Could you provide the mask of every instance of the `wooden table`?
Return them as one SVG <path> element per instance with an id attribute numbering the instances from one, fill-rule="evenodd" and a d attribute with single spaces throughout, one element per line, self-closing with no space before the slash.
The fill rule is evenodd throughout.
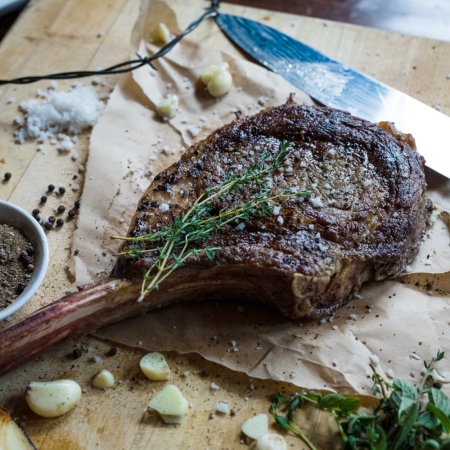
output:
<path id="1" fill-rule="evenodd" d="M 101 362 L 95 363 L 88 352 L 75 361 L 71 356 L 74 343 L 65 343 L 12 371 L 0 378 L 0 404 L 7 404 L 21 420 L 38 449 L 167 449 L 227 449 L 242 448 L 240 428 L 244 421 L 253 414 L 268 411 L 268 395 L 280 389 L 293 392 L 299 389 L 285 383 L 256 380 L 209 362 L 194 354 L 184 355 L 168 354 L 167 358 L 173 372 L 171 382 L 180 387 L 193 406 L 181 427 L 165 425 L 155 416 L 144 414 L 144 409 L 149 400 L 164 385 L 146 380 L 140 372 L 138 362 L 143 353 L 138 349 L 121 348 L 118 356 L 110 357 L 106 355 L 112 344 L 88 337 L 79 341 L 103 356 Z M 110 0 L 106 3 L 83 0 L 37 0 L 26 9 L 0 46 L 0 74 L 2 78 L 75 69 L 103 67 L 128 58 L 129 33 L 137 15 L 139 5 L 137 0 Z M 281 29 L 288 29 L 295 20 L 297 36 L 305 42 L 433 106 L 440 105 L 442 112 L 450 114 L 450 44 L 338 23 L 224 4 L 225 11 L 259 20 Z M 3 134 L 0 140 L 0 161 L 3 157 L 7 163 L 0 163 L 0 174 L 8 171 L 12 173 L 11 181 L 0 183 L 0 198 L 16 203 L 29 211 L 36 207 L 48 184 L 62 185 L 68 188 L 62 203 L 69 207 L 80 195 L 82 190 L 72 191 L 72 175 L 87 158 L 88 140 L 87 132 L 77 144 L 78 161 L 59 156 L 54 146 L 48 146 L 46 155 L 36 151 L 37 142 L 28 142 L 22 146 L 14 145 L 12 123 L 20 100 L 34 98 L 37 88 L 45 89 L 48 82 L 23 87 L 5 86 L 0 95 L 0 121 Z M 23 395 L 28 382 L 41 379 L 50 380 L 60 378 L 74 378 L 86 389 L 79 405 L 70 413 L 58 419 L 42 419 L 33 414 L 26 405 Z M 48 233 L 52 260 L 44 284 L 24 309 L 13 316 L 12 321 L 63 295 L 72 282 L 66 270 L 72 233 L 76 222 L 71 220 L 61 229 Z M 309 410 L 301 413 L 302 426 L 318 448 L 333 449 L 339 440 L 328 415 Z M 110 369 L 122 383 L 105 392 L 93 389 L 90 384 L 93 375 L 102 368 Z M 199 3 L 179 2 L 183 16 L 193 19 L 201 10 Z M 237 413 L 234 417 L 214 413 L 216 405 L 226 399 Z M 231 53 L 239 55 L 238 51 L 217 32 L 208 42 L 223 46 Z M 289 448 L 306 448 L 296 437 L 287 436 Z M 52 198 L 43 209 L 48 214 L 60 201 Z M 209 390 L 212 380 L 222 388 L 218 391 Z M 209 370 L 208 378 L 193 371 Z M 76 182 L 82 186 L 84 176 L 81 171 Z M 7 104 L 7 98 L 17 98 L 12 104 Z M 106 31 L 103 37 L 96 37 L 100 30 Z M 182 373 L 187 370 L 191 372 L 187 378 Z"/>

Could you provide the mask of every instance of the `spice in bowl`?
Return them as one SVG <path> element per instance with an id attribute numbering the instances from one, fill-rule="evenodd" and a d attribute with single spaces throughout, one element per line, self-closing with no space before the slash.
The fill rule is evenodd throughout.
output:
<path id="1" fill-rule="evenodd" d="M 0 224 L 0 310 L 3 310 L 15 301 L 23 291 L 30 281 L 35 268 L 33 257 L 34 251 L 33 247 L 21 231 L 6 224 Z"/>

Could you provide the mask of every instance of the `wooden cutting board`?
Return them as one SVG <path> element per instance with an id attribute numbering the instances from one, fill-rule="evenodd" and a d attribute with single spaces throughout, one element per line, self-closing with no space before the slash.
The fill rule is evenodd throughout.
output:
<path id="1" fill-rule="evenodd" d="M 209 362 L 195 354 L 166 354 L 172 370 L 172 383 L 178 386 L 193 405 L 184 423 L 177 427 L 162 424 L 158 417 L 143 413 L 148 401 L 164 384 L 147 381 L 140 372 L 138 363 L 144 352 L 121 347 L 116 357 L 106 355 L 112 344 L 88 337 L 79 341 L 91 350 L 75 361 L 71 356 L 74 343 L 64 343 L 39 357 L 0 377 L 0 404 L 8 405 L 23 424 L 38 449 L 53 450 L 78 449 L 244 449 L 240 428 L 246 419 L 257 413 L 268 412 L 269 395 L 279 390 L 294 392 L 299 389 L 288 384 L 254 379 Z M 130 32 L 138 13 L 139 0 L 37 0 L 30 3 L 0 46 L 0 78 L 5 78 L 107 66 L 128 59 Z M 429 40 L 345 24 L 224 4 L 224 11 L 261 21 L 286 32 L 324 52 L 446 113 L 450 114 L 450 43 Z M 47 89 L 48 81 L 26 86 L 4 86 L 0 94 L 0 161 L 0 177 L 7 171 L 12 173 L 11 181 L 0 183 L 0 198 L 11 201 L 30 211 L 36 207 L 48 184 L 67 187 L 67 192 L 61 200 L 51 197 L 41 213 L 48 214 L 61 203 L 69 210 L 82 193 L 83 175 L 77 168 L 86 161 L 90 133 L 83 134 L 76 147 L 79 157 L 75 162 L 69 156 L 60 156 L 54 145 L 46 144 L 45 153 L 38 151 L 36 141 L 19 146 L 13 143 L 14 119 L 20 101 L 35 97 L 37 88 Z M 70 243 L 76 220 L 71 220 L 62 228 L 48 233 L 52 260 L 44 284 L 25 308 L 0 325 L 0 329 L 44 305 L 66 294 L 72 283 L 66 269 L 71 250 Z M 74 378 L 86 391 L 76 409 L 59 419 L 42 419 L 30 412 L 24 400 L 24 391 L 29 381 L 59 379 Z M 328 414 L 307 410 L 298 415 L 299 423 L 318 449 L 339 449 L 337 432 Z M 213 24 L 208 24 L 196 31 L 198 39 L 238 56 L 244 57 Z M 95 390 L 90 385 L 92 377 L 102 368 L 109 369 L 121 383 L 106 392 Z M 180 0 L 170 2 L 187 22 L 199 16 L 206 3 Z M 216 414 L 215 407 L 226 399 L 236 416 Z M 298 438 L 286 435 L 289 448 L 307 448 Z M 221 389 L 213 392 L 209 384 L 214 381 Z M 103 359 L 95 364 L 92 354 L 100 355 Z M 118 79 L 107 78 L 108 85 L 113 85 Z M 71 85 L 59 82 L 59 87 L 66 89 Z M 200 375 L 206 369 L 208 376 Z"/>

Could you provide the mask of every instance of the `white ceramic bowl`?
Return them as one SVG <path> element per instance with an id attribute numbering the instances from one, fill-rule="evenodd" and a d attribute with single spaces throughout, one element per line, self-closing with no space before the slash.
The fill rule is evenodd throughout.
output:
<path id="1" fill-rule="evenodd" d="M 6 308 L 0 311 L 0 321 L 8 317 L 26 304 L 38 289 L 42 282 L 47 271 L 49 260 L 49 250 L 46 235 L 39 224 L 31 215 L 21 208 L 11 203 L 0 200 L 0 224 L 8 224 L 22 231 L 34 248 L 35 252 L 33 256 L 35 268 L 32 278 L 26 288 L 14 302 Z"/>

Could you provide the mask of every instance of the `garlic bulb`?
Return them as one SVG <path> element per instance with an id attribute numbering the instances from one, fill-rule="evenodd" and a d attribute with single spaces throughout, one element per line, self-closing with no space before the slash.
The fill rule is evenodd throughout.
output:
<path id="1" fill-rule="evenodd" d="M 69 380 L 59 380 L 50 382 L 31 382 L 28 386 L 25 396 L 28 404 L 32 411 L 43 417 L 58 417 L 72 410 L 77 404 L 81 397 L 81 388 L 75 381 Z"/>

